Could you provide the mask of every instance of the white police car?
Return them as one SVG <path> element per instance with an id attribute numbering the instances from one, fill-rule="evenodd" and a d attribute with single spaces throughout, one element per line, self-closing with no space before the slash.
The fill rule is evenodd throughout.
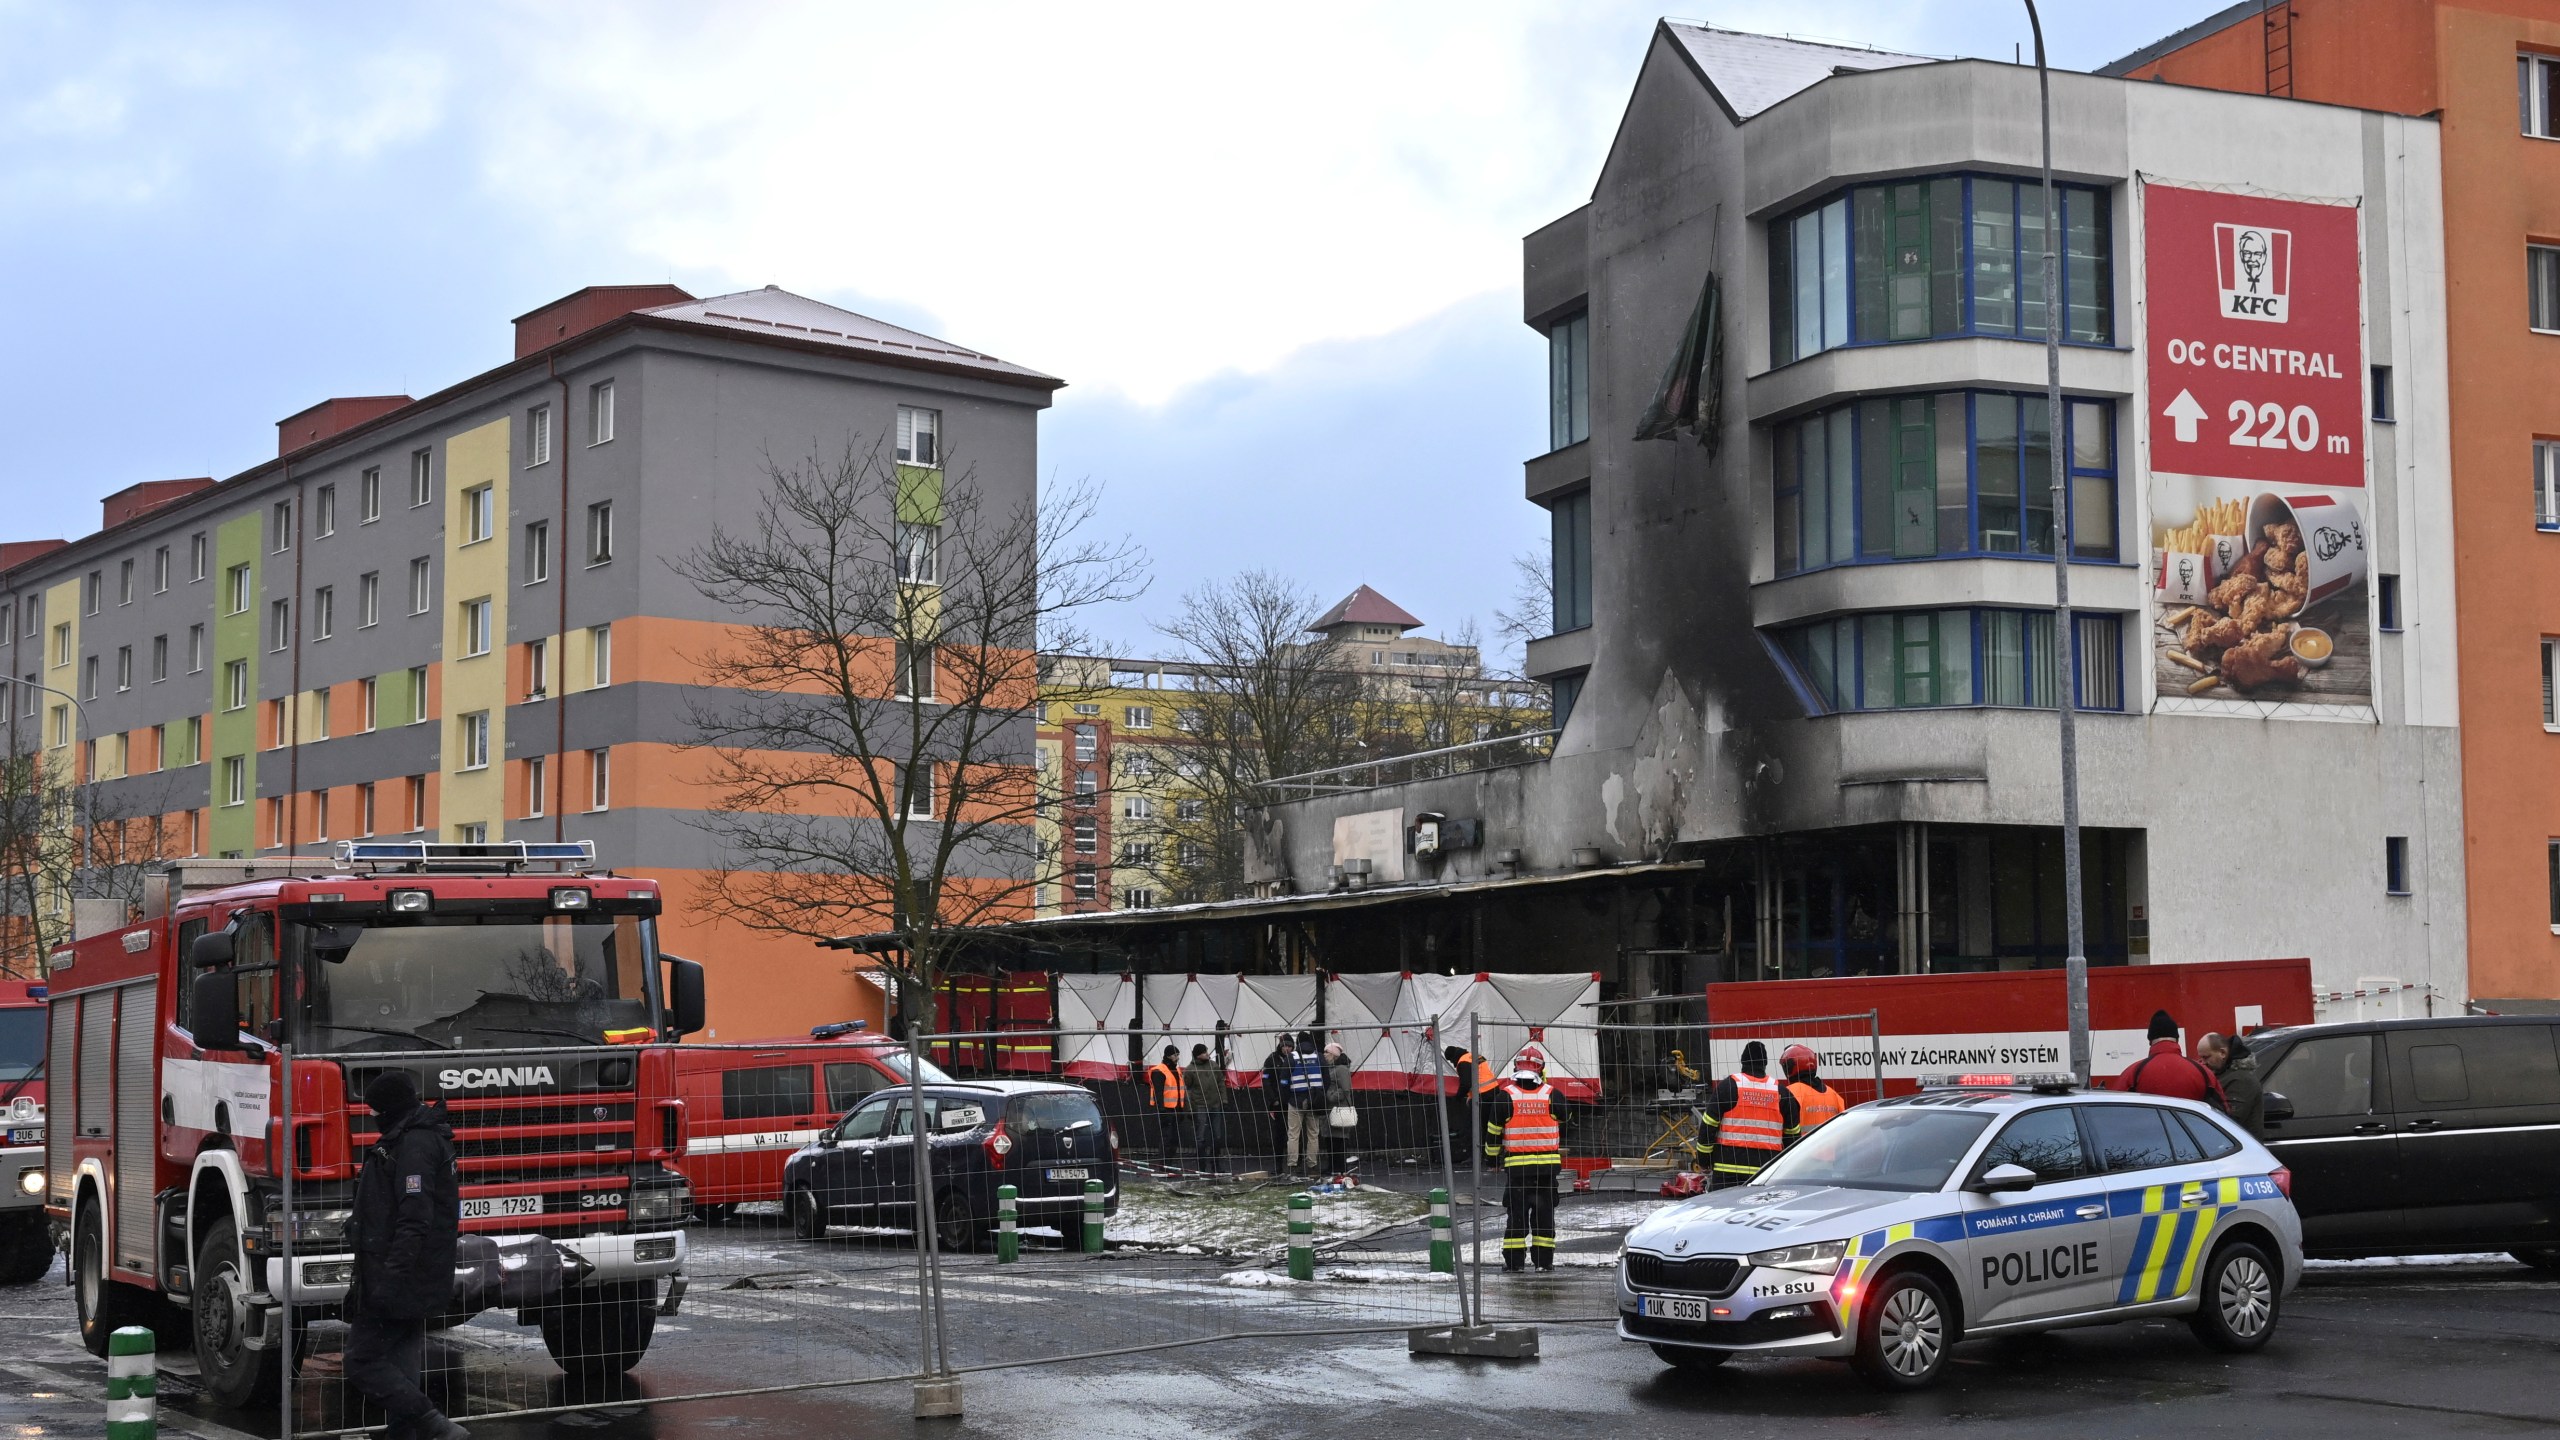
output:
<path id="1" fill-rule="evenodd" d="M 1619 1272 L 1619 1333 L 1682 1369 L 1708 1370 L 1739 1354 L 1848 1358 L 1868 1380 L 1888 1389 L 1916 1389 L 1936 1380 L 1952 1343 L 1969 1338 L 2183 1313 L 2207 1345 L 2238 1353 L 2265 1344 L 2302 1269 L 2301 1227 L 2289 1198 L 2290 1174 L 2269 1151 L 2206 1106 L 2154 1096 L 2074 1091 L 2066 1079 L 2010 1084 L 2007 1077 L 1968 1077 L 1850 1109 L 1776 1158 L 1753 1183 L 1693 1198 L 1656 1212 L 1629 1233 Z"/>

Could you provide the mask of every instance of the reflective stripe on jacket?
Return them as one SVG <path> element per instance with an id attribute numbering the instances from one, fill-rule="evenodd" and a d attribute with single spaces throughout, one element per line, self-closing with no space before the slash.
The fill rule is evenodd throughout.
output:
<path id="1" fill-rule="evenodd" d="M 1505 1166 L 1560 1165 L 1561 1138 L 1550 1089 L 1542 1084 L 1532 1089 L 1509 1083 L 1499 1087 L 1508 1100 L 1508 1114 L 1498 1128 Z"/>
<path id="2" fill-rule="evenodd" d="M 1176 1110 L 1185 1108 L 1185 1083 L 1182 1070 L 1172 1065 L 1160 1062 L 1150 1067 L 1147 1073 L 1156 1090 L 1151 1102 L 1158 1108 Z"/>
<path id="3" fill-rule="evenodd" d="M 1839 1092 L 1826 1086 L 1795 1082 L 1786 1087 L 1799 1108 L 1801 1132 L 1809 1133 L 1839 1114 L 1847 1107 Z"/>
<path id="4" fill-rule="evenodd" d="M 1731 1078 L 1736 1090 L 1735 1102 L 1719 1119 L 1715 1140 L 1723 1146 L 1776 1152 L 1784 1145 L 1787 1127 L 1777 1081 L 1738 1073 Z"/>

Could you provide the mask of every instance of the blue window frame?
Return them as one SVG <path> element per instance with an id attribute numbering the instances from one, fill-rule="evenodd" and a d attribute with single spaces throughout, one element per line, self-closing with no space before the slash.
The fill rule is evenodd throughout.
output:
<path id="1" fill-rule="evenodd" d="M 1796 670 L 1795 678 L 1825 713 L 1923 708 L 1986 707 L 2054 708 L 2059 702 L 2060 668 L 2050 611 L 1980 608 L 1856 613 L 1778 630 L 1777 646 Z M 2074 613 L 2074 707 L 2082 710 L 2119 711 L 2124 708 L 2122 623 L 2116 614 Z"/>
<path id="2" fill-rule="evenodd" d="M 2048 410 L 2044 397 L 1997 391 L 1867 398 L 1772 427 L 1774 563 L 1780 575 L 1844 564 L 1970 556 L 2051 556 L 2053 545 Z M 2118 558 L 2117 471 L 2113 400 L 2076 398 L 2065 401 L 2068 502 L 2075 559 L 2108 562 Z"/>
<path id="3" fill-rule="evenodd" d="M 2001 176 L 1961 175 L 1913 178 L 1854 188 L 1770 222 L 1771 363 L 1780 365 L 1840 346 L 1977 335 L 2041 340 L 2046 326 L 2043 266 L 2045 219 L 2041 182 Z M 2112 344 L 2112 235 L 2109 193 L 2093 187 L 2058 185 L 2065 343 Z"/>

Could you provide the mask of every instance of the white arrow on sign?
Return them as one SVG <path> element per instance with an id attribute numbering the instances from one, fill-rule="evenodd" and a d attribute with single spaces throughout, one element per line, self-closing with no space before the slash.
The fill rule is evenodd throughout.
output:
<path id="1" fill-rule="evenodd" d="M 2198 423 L 2206 417 L 2206 412 L 2189 390 L 2182 389 L 2166 408 L 2164 414 L 2173 421 L 2175 440 L 2182 443 L 2194 442 L 2197 438 Z"/>

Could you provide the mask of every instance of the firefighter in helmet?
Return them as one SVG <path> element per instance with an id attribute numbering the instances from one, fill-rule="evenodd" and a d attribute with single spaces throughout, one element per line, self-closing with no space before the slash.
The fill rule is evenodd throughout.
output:
<path id="1" fill-rule="evenodd" d="M 1802 1044 L 1791 1044 L 1781 1054 L 1781 1067 L 1788 1095 L 1794 1100 L 1799 1112 L 1802 1132 L 1808 1135 L 1842 1112 L 1848 1104 L 1839 1091 L 1828 1086 L 1818 1073 L 1818 1056 L 1811 1048 Z"/>
<path id="2" fill-rule="evenodd" d="M 1538 1051 L 1529 1048 L 1515 1062 L 1510 1080 L 1497 1086 L 1483 1098 L 1486 1121 L 1485 1158 L 1504 1165 L 1506 1219 L 1502 1258 L 1506 1271 L 1519 1274 L 1529 1262 L 1543 1273 L 1554 1268 L 1555 1216 L 1561 1160 L 1561 1132 L 1555 1097 L 1545 1078 L 1545 1060 Z"/>
<path id="3" fill-rule="evenodd" d="M 1701 1121 L 1697 1151 L 1702 1168 L 1708 1169 L 1710 1190 L 1745 1183 L 1801 1133 L 1801 1114 L 1795 1097 L 1767 1074 L 1768 1060 L 1765 1044 L 1753 1039 L 1742 1050 L 1740 1070 L 1717 1082 Z"/>

